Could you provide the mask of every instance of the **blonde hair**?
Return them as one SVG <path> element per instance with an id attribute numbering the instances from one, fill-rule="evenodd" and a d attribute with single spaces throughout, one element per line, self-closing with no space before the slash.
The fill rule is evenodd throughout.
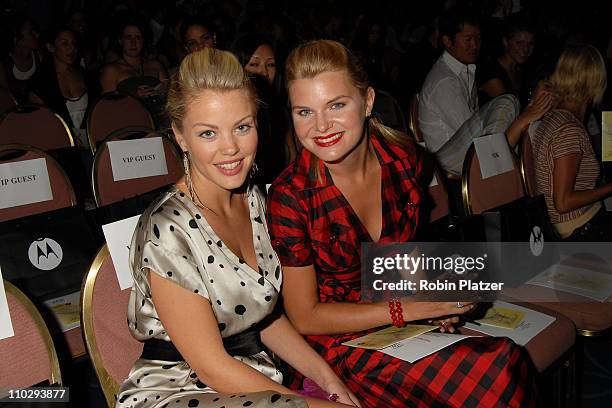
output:
<path id="1" fill-rule="evenodd" d="M 256 110 L 259 103 L 256 90 L 236 57 L 229 52 L 211 48 L 205 48 L 199 51 L 188 54 L 181 63 L 179 70 L 173 77 L 169 89 L 166 106 L 167 111 L 173 123 L 178 129 L 182 129 L 182 123 L 186 113 L 187 106 L 201 95 L 203 91 L 207 90 L 220 92 L 236 90 L 244 90 L 251 99 Z"/>
<path id="2" fill-rule="evenodd" d="M 583 45 L 583 46 L 568 48 L 563 51 L 556 65 L 555 70 L 550 79 L 559 102 L 569 101 L 580 102 L 592 102 L 596 105 L 600 103 L 607 86 L 607 75 L 604 61 L 601 55 L 597 49 L 590 45 Z"/>
<path id="3" fill-rule="evenodd" d="M 344 46 L 338 42 L 330 40 L 318 40 L 305 43 L 294 49 L 288 56 L 285 67 L 286 73 L 286 87 L 289 88 L 291 81 L 299 79 L 310 79 L 324 72 L 346 71 L 352 84 L 365 96 L 370 85 L 367 73 L 358 59 Z M 368 123 L 370 128 L 390 142 L 397 145 L 407 147 L 410 137 L 404 133 L 385 126 L 376 117 L 371 116 Z"/>

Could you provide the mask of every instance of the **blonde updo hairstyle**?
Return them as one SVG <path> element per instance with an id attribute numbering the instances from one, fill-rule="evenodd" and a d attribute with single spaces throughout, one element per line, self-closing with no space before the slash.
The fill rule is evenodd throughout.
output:
<path id="1" fill-rule="evenodd" d="M 298 79 L 311 79 L 320 74 L 328 72 L 346 71 L 350 81 L 361 93 L 364 98 L 370 85 L 367 74 L 359 60 L 344 46 L 338 42 L 330 40 L 318 40 L 305 43 L 294 49 L 288 56 L 285 67 L 286 73 L 286 86 L 288 90 L 291 82 Z M 403 133 L 383 125 L 375 116 L 371 116 L 368 122 L 370 129 L 390 142 L 402 146 L 407 146 L 410 137 Z"/>
<path id="2" fill-rule="evenodd" d="M 257 93 L 252 83 L 238 60 L 232 53 L 212 48 L 205 48 L 199 51 L 188 54 L 183 60 L 177 73 L 173 76 L 168 93 L 166 108 L 173 125 L 181 132 L 188 105 L 197 100 L 204 91 L 225 92 L 235 90 L 244 90 L 252 102 L 256 111 L 259 104 Z"/>
<path id="3" fill-rule="evenodd" d="M 601 102 L 607 85 L 607 75 L 604 61 L 598 50 L 594 47 L 590 45 L 581 46 L 568 48 L 563 51 L 556 65 L 555 71 L 550 78 L 551 84 L 559 102 L 571 101 L 574 102 L 585 102 L 597 105 Z"/>

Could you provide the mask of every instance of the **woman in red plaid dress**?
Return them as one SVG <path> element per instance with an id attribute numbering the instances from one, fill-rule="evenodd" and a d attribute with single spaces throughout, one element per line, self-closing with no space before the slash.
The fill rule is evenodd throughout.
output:
<path id="1" fill-rule="evenodd" d="M 506 338 L 471 338 L 441 350 L 412 364 L 376 351 L 342 346 L 343 342 L 361 335 L 367 330 L 392 323 L 387 302 L 360 304 L 360 249 L 362 242 L 405 242 L 414 238 L 421 209 L 423 158 L 406 136 L 383 126 L 370 116 L 374 100 L 374 90 L 369 87 L 366 74 L 347 49 L 335 41 L 320 40 L 302 45 L 291 53 L 286 64 L 288 88 L 295 131 L 304 148 L 296 160 L 279 176 L 270 189 L 268 207 L 268 224 L 273 244 L 280 258 L 285 278 L 283 292 L 286 312 L 295 326 L 330 364 L 366 407 L 425 407 L 438 406 L 471 407 L 534 406 L 536 399 L 534 369 L 525 350 Z M 451 332 L 458 316 L 471 310 L 475 304 L 451 302 L 402 303 L 404 321 L 432 319 Z M 301 378 L 297 374 L 293 386 L 299 386 Z"/>

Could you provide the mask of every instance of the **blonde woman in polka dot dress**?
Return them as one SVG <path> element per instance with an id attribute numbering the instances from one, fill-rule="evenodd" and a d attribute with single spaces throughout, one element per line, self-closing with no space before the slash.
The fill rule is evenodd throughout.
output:
<path id="1" fill-rule="evenodd" d="M 135 363 L 117 398 L 117 407 L 333 407 L 343 403 L 359 407 L 356 399 L 319 355 L 307 345 L 276 305 L 282 281 L 279 261 L 271 246 L 265 221 L 264 200 L 260 191 L 248 182 L 257 146 L 256 114 L 257 110 L 256 94 L 237 59 L 231 53 L 205 48 L 186 57 L 172 83 L 168 99 L 168 110 L 173 122 L 173 130 L 184 155 L 186 176 L 149 207 L 141 217 L 131 245 L 130 260 L 134 281 L 128 308 L 129 327 L 133 335 L 144 344 L 143 354 Z M 267 351 L 272 352 L 319 385 L 328 399 L 303 398 L 282 385 L 282 376 Z"/>

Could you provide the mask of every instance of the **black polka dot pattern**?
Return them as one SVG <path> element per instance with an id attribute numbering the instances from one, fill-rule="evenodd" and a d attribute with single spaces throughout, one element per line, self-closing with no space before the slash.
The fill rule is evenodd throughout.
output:
<path id="1" fill-rule="evenodd" d="M 156 210 L 162 214 L 153 218 L 144 217 L 139 222 L 143 231 L 137 231 L 135 248 L 140 254 L 142 267 L 148 267 L 179 283 L 194 294 L 202 295 L 211 302 L 220 333 L 229 335 L 253 327 L 264 316 L 272 311 L 280 288 L 281 271 L 265 228 L 263 198 L 258 195 L 249 196 L 251 228 L 240 232 L 252 232 L 253 246 L 249 253 L 232 254 L 223 240 L 234 237 L 217 236 L 205 217 L 197 213 L 187 195 L 183 201 L 171 194 Z M 147 374 L 164 375 L 165 383 L 176 393 L 182 390 L 187 394 L 175 395 L 168 406 L 208 406 L 221 408 L 226 398 L 234 398 L 231 406 L 251 407 L 269 404 L 282 405 L 286 397 L 278 393 L 265 393 L 264 400 L 252 398 L 251 394 L 221 395 L 212 403 L 213 394 L 204 398 L 188 393 L 195 390 L 205 390 L 209 387 L 197 378 L 197 373 L 179 364 L 173 363 L 160 365 L 148 372 L 140 371 L 130 379 L 134 385 L 147 385 Z M 129 313 L 128 323 L 130 328 L 148 336 L 168 336 L 161 322 L 156 315 L 153 300 L 145 301 L 145 294 L 151 290 L 146 281 L 136 279 L 134 284 L 139 285 L 136 301 L 131 301 L 130 306 L 134 311 Z M 145 396 L 150 401 L 163 401 L 168 395 L 154 391 L 138 397 L 138 402 L 131 402 L 137 395 L 127 390 L 118 396 L 128 405 L 143 404 Z M 246 363 L 258 370 L 265 368 L 272 378 L 279 381 L 281 374 L 269 361 L 250 357 L 244 357 Z M 254 265 L 245 264 L 244 255 L 253 259 Z M 144 237 L 151 238 L 150 245 L 143 246 L 145 242 Z M 171 252 L 173 257 L 165 256 Z"/>

